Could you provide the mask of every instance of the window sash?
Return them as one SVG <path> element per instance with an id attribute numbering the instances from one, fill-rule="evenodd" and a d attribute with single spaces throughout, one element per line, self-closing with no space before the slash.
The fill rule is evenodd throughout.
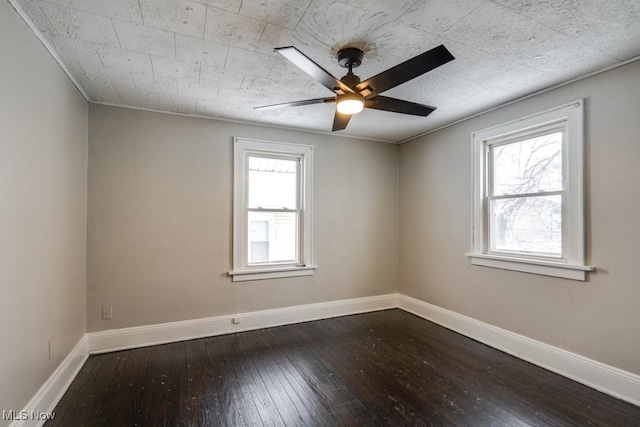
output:
<path id="1" fill-rule="evenodd" d="M 494 214 L 495 202 L 510 200 L 521 200 L 554 197 L 559 196 L 561 209 L 560 216 L 564 219 L 564 192 L 558 191 L 559 192 L 537 193 L 523 195 L 492 197 L 488 197 L 487 210 L 487 224 L 488 244 L 487 253 L 499 255 L 513 255 L 523 257 L 530 257 L 538 259 L 542 259 L 565 260 L 565 251 L 566 236 L 565 231 L 566 227 L 563 219 L 561 219 L 560 230 L 560 250 L 558 251 L 527 249 L 526 244 L 522 245 L 518 248 L 507 249 L 508 244 L 503 244 L 501 248 L 498 247 L 498 226 L 495 222 L 496 215 Z M 520 229 L 523 234 L 538 234 L 544 231 L 533 228 L 528 229 Z M 537 241 L 538 246 L 544 246 L 544 241 Z M 553 245 L 552 241 L 547 241 L 547 247 Z M 529 247 L 535 246 L 535 244 L 530 242 Z M 553 230 L 545 232 L 554 234 Z"/>
<path id="2" fill-rule="evenodd" d="M 251 220 L 249 215 L 251 212 L 262 213 L 280 213 L 293 214 L 294 231 L 295 235 L 294 240 L 293 257 L 289 259 L 258 261 L 251 261 L 251 245 L 257 240 L 252 240 L 249 231 L 247 234 L 247 267 L 283 266 L 300 265 L 300 260 L 302 256 L 301 251 L 300 239 L 301 233 L 300 220 L 301 210 L 295 209 L 263 209 L 249 208 L 247 211 L 247 227 L 250 227 Z M 278 244 L 278 224 L 273 224 L 269 220 L 269 226 L 268 239 L 262 242 L 269 242 L 269 249 L 277 250 Z M 277 221 L 276 217 L 273 221 Z"/>
<path id="3" fill-rule="evenodd" d="M 506 194 L 494 196 L 486 196 L 489 201 L 493 200 L 508 199 L 523 198 L 540 196 L 561 195 L 565 194 L 565 190 L 558 190 L 560 191 L 555 191 L 526 193 Z"/>
<path id="4" fill-rule="evenodd" d="M 258 207 L 256 208 L 246 208 L 247 213 L 248 212 L 290 212 L 301 213 L 303 209 L 293 208 L 283 208 L 279 209 L 275 208 L 264 208 Z"/>
<path id="5" fill-rule="evenodd" d="M 513 132 L 507 135 L 502 135 L 498 137 L 485 140 L 484 142 L 486 155 L 484 156 L 485 166 L 487 173 L 482 184 L 484 188 L 484 194 L 493 197 L 498 197 L 494 194 L 496 185 L 495 186 L 496 166 L 493 160 L 494 158 L 493 153 L 496 148 L 529 140 L 542 137 L 556 133 L 562 133 L 562 185 L 561 190 L 556 190 L 546 191 L 546 193 L 551 193 L 555 191 L 562 191 L 566 190 L 567 176 L 569 170 L 567 162 L 568 143 L 567 136 L 567 122 L 565 118 L 561 120 L 550 124 L 535 126 L 531 129 Z M 504 193 L 502 195 L 511 196 L 525 193 Z M 536 193 L 542 193 L 542 191 Z"/>
<path id="6" fill-rule="evenodd" d="M 301 210 L 303 185 L 301 173 L 301 167 L 302 157 L 298 155 L 275 154 L 262 152 L 257 152 L 253 151 L 246 151 L 245 162 L 246 177 L 245 182 L 246 187 L 245 192 L 245 207 L 252 209 L 261 209 L 265 210 L 274 208 L 266 208 L 258 206 L 254 207 L 250 205 L 250 193 L 249 189 L 250 183 L 250 158 L 256 158 L 291 161 L 296 161 L 295 180 L 296 187 L 295 190 L 295 200 L 293 208 L 287 208 L 283 207 L 283 209 L 292 209 Z"/>

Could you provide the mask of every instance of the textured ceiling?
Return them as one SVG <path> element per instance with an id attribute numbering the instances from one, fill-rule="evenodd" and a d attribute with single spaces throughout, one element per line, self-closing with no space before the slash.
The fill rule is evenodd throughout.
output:
<path id="1" fill-rule="evenodd" d="M 338 134 L 398 142 L 506 102 L 640 55 L 640 0 L 312 0 L 9 0 L 40 34 L 91 102 L 135 107 L 330 133 L 335 104 L 318 104 L 284 109 L 254 110 L 255 106 L 329 96 L 334 94 L 273 51 L 274 47 L 293 45 L 338 78 L 345 74 L 334 57 L 340 48 L 353 45 L 365 51 L 364 63 L 354 71 L 362 80 L 443 43 L 457 59 L 383 94 L 389 96 L 438 107 L 429 117 L 417 117 L 368 109 L 353 117 L 347 128 Z"/>

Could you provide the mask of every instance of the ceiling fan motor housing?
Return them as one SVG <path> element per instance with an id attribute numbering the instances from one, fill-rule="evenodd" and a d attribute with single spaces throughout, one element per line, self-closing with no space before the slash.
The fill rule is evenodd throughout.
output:
<path id="1" fill-rule="evenodd" d="M 358 67 L 361 63 L 363 58 L 363 51 L 357 48 L 353 47 L 349 47 L 342 49 L 338 52 L 337 57 L 339 65 L 344 68 L 354 68 Z"/>
<path id="2" fill-rule="evenodd" d="M 354 89 L 357 84 L 361 82 L 360 78 L 356 75 L 350 72 L 339 80 L 349 87 L 353 89 Z"/>

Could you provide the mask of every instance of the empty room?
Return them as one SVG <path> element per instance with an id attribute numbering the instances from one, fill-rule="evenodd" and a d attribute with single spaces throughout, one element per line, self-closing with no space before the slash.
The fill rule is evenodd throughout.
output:
<path id="1" fill-rule="evenodd" d="M 435 425 L 489 426 L 640 425 L 640 279 L 633 266 L 640 256 L 640 7 L 638 0 L 539 1 L 509 0 L 108 0 L 0 0 L 0 378 L 0 426 Z"/>

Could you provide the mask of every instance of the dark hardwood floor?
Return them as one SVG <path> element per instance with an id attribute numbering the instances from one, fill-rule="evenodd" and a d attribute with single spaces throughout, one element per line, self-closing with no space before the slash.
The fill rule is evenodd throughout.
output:
<path id="1" fill-rule="evenodd" d="M 640 426 L 640 407 L 621 401 L 489 347 L 400 310 L 395 309 L 286 326 L 91 356 L 55 409 L 55 419 L 45 426 L 112 426 L 363 425 L 548 426 Z"/>

